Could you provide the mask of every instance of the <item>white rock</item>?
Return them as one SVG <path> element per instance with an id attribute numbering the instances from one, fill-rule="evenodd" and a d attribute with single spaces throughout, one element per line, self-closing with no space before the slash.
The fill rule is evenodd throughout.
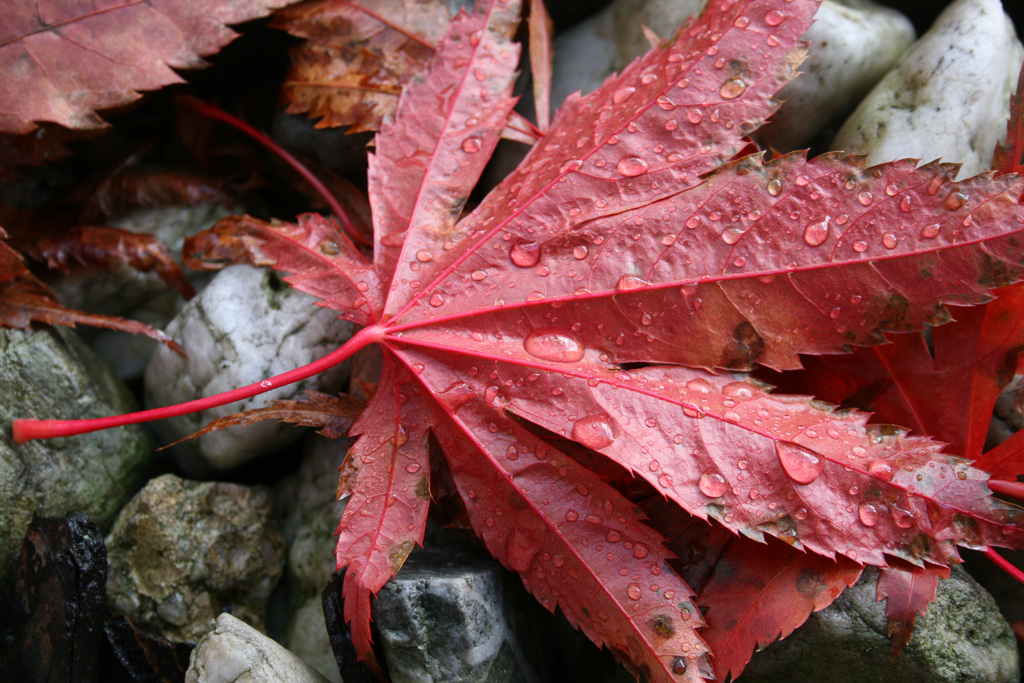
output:
<path id="1" fill-rule="evenodd" d="M 802 38 L 810 44 L 807 58 L 800 67 L 801 75 L 781 90 L 776 97 L 784 103 L 769 125 L 758 131 L 757 136 L 764 146 L 770 146 L 780 151 L 789 151 L 806 146 L 829 121 L 847 111 L 891 68 L 914 41 L 915 31 L 910 21 L 899 12 L 867 0 L 825 0 L 815 16 L 813 25 Z"/>
<path id="2" fill-rule="evenodd" d="M 317 594 L 300 605 L 293 615 L 293 619 L 284 637 L 284 643 L 293 654 L 312 667 L 332 683 L 343 683 L 337 662 L 332 649 L 323 611 L 321 597 Z"/>
<path id="3" fill-rule="evenodd" d="M 166 329 L 182 345 L 189 356 L 185 359 L 166 348 L 156 350 L 145 374 L 146 400 L 150 408 L 187 401 L 255 383 L 313 361 L 338 348 L 351 334 L 351 324 L 337 319 L 335 311 L 315 305 L 312 297 L 289 287 L 276 273 L 247 266 L 235 266 L 222 270 L 199 296 L 192 300 Z M 302 430 L 274 421 L 265 421 L 246 427 L 229 427 L 184 444 L 174 454 L 185 471 L 198 475 L 225 469 L 278 449 L 302 435 Z M 175 440 L 191 434 L 211 420 L 243 410 L 263 406 L 268 400 L 296 398 L 304 390 L 335 391 L 344 379 L 345 370 L 339 368 L 299 383 L 281 387 L 249 399 L 155 424 L 166 440 Z"/>
<path id="4" fill-rule="evenodd" d="M 185 679 L 187 683 L 326 683 L 327 679 L 290 652 L 266 636 L 225 612 L 217 618 L 213 629 L 201 638 L 191 656 Z"/>
<path id="5" fill-rule="evenodd" d="M 867 154 L 869 163 L 874 164 L 901 158 L 914 158 L 929 161 L 939 158 L 951 162 L 963 163 L 959 177 L 969 177 L 989 168 L 995 144 L 1005 133 L 1009 96 L 1015 87 L 1024 51 L 999 0 L 959 0 L 947 8 L 928 32 L 906 53 L 895 68 L 883 78 L 844 124 L 833 144 L 834 149 Z"/>

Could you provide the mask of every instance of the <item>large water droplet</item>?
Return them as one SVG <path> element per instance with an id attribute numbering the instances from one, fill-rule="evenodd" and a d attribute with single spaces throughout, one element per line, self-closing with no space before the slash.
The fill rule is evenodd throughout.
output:
<path id="1" fill-rule="evenodd" d="M 964 206 L 967 201 L 968 197 L 966 194 L 960 191 L 951 191 L 944 200 L 944 207 L 949 210 L 955 210 Z"/>
<path id="2" fill-rule="evenodd" d="M 631 600 L 639 600 L 642 594 L 642 590 L 638 583 L 630 583 L 627 588 L 627 594 Z"/>
<path id="3" fill-rule="evenodd" d="M 786 15 L 782 12 L 778 10 L 771 10 L 766 13 L 764 22 L 770 26 L 779 26 L 785 19 Z"/>
<path id="4" fill-rule="evenodd" d="M 932 223 L 921 228 L 920 237 L 923 239 L 933 239 L 937 237 L 940 231 L 940 225 L 937 223 Z"/>
<path id="5" fill-rule="evenodd" d="M 614 433 L 611 425 L 603 415 L 595 415 L 577 420 L 572 431 L 571 439 L 592 450 L 599 450 L 608 446 L 614 441 Z"/>
<path id="6" fill-rule="evenodd" d="M 870 206 L 873 202 L 873 196 L 871 192 L 863 191 L 858 194 L 858 200 L 861 205 L 866 206 Z"/>
<path id="7" fill-rule="evenodd" d="M 703 473 L 699 480 L 698 485 L 699 490 L 706 496 L 710 498 L 718 498 L 725 494 L 729 488 L 726 480 L 720 473 L 710 470 Z"/>
<path id="8" fill-rule="evenodd" d="M 721 238 L 726 244 L 733 245 L 737 243 L 742 237 L 744 233 L 743 228 L 731 227 L 723 231 Z"/>
<path id="9" fill-rule="evenodd" d="M 826 216 L 822 221 L 814 223 L 808 224 L 804 232 L 803 238 L 806 244 L 812 247 L 817 247 L 824 243 L 829 238 L 829 223 L 830 217 Z"/>
<path id="10" fill-rule="evenodd" d="M 734 99 L 742 95 L 745 91 L 747 86 L 744 80 L 738 76 L 734 76 L 723 83 L 719 91 L 720 96 L 724 99 L 729 100 Z"/>
<path id="11" fill-rule="evenodd" d="M 787 475 L 795 482 L 802 485 L 811 484 L 824 470 L 824 460 L 817 454 L 798 444 L 791 442 L 780 441 L 776 443 L 776 450 L 779 461 Z"/>
<path id="12" fill-rule="evenodd" d="M 642 158 L 634 156 L 628 156 L 619 160 L 616 167 L 620 174 L 627 177 L 635 177 L 646 173 L 649 167 L 648 163 Z"/>
<path id="13" fill-rule="evenodd" d="M 467 137 L 461 145 L 464 152 L 471 154 L 479 152 L 482 147 L 480 139 L 475 137 Z"/>
<path id="14" fill-rule="evenodd" d="M 863 503 L 858 508 L 858 515 L 860 520 L 865 526 L 872 527 L 877 524 L 879 515 L 877 507 L 872 503 Z"/>
<path id="15" fill-rule="evenodd" d="M 685 383 L 688 390 L 700 393 L 709 393 L 712 389 L 712 385 L 707 380 L 700 378 L 696 378 Z"/>
<path id="16" fill-rule="evenodd" d="M 895 249 L 898 245 L 898 239 L 894 233 L 887 232 L 883 234 L 882 240 L 883 246 L 887 249 Z"/>
<path id="17" fill-rule="evenodd" d="M 580 260 L 587 258 L 589 251 L 586 245 L 578 245 L 573 248 L 573 255 L 575 259 Z"/>
<path id="18" fill-rule="evenodd" d="M 539 262 L 541 254 L 540 244 L 535 241 L 519 241 L 510 248 L 510 259 L 516 266 L 523 267 L 530 267 L 534 266 Z"/>
<path id="19" fill-rule="evenodd" d="M 628 291 L 642 288 L 650 285 L 651 283 L 633 275 L 625 275 L 620 278 L 616 285 L 616 291 Z"/>
<path id="20" fill-rule="evenodd" d="M 615 92 L 612 97 L 613 103 L 620 104 L 624 102 L 634 94 L 636 90 L 634 87 L 628 86 L 620 89 Z"/>
<path id="21" fill-rule="evenodd" d="M 429 304 L 434 308 L 441 307 L 444 303 L 444 299 L 439 294 L 435 293 L 429 298 Z"/>
<path id="22" fill-rule="evenodd" d="M 543 360 L 562 363 L 576 362 L 583 358 L 585 351 L 585 347 L 581 339 L 573 332 L 559 328 L 540 328 L 529 333 L 523 343 L 524 349 L 533 356 Z"/>
<path id="23" fill-rule="evenodd" d="M 782 180 L 778 176 L 774 176 L 767 182 L 767 188 L 770 195 L 776 197 L 781 194 L 783 187 Z"/>

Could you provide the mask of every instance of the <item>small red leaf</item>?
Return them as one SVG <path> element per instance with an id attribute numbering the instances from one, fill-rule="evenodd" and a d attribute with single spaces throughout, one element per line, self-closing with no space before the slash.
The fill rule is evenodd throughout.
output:
<path id="1" fill-rule="evenodd" d="M 886 614 L 888 622 L 888 633 L 892 640 L 891 660 L 895 660 L 910 639 L 917 614 L 924 615 L 928 607 L 935 599 L 939 578 L 949 578 L 950 571 L 949 567 L 934 567 L 893 566 L 880 569 L 876 591 L 878 601 L 886 600 Z"/>

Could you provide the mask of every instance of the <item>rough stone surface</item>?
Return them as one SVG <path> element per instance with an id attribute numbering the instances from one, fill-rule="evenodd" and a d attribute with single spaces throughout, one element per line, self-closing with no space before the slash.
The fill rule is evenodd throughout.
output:
<path id="1" fill-rule="evenodd" d="M 185 679 L 186 683 L 326 683 L 326 679 L 290 652 L 252 627 L 229 614 L 224 613 L 217 617 L 214 627 L 199 641 L 192 655 Z"/>
<path id="2" fill-rule="evenodd" d="M 393 683 L 523 683 L 544 680 L 535 668 L 543 662 L 533 650 L 514 607 L 517 603 L 497 563 L 449 548 L 429 545 L 423 549 L 414 550 L 400 572 L 379 593 L 373 607 L 374 619 L 379 632 Z"/>
<path id="3" fill-rule="evenodd" d="M 153 449 L 144 428 L 133 426 L 62 439 L 36 441 L 14 446 L 7 428 L 0 437 L 0 586 L 8 582 L 14 557 L 33 515 L 60 516 L 70 511 L 83 512 L 104 530 L 108 528 L 140 477 Z M 33 330 L 0 329 L 0 419 L 7 426 L 17 417 L 60 419 L 92 418 L 131 411 L 135 407 L 126 389 L 81 341 L 73 330 L 58 327 Z"/>
<path id="4" fill-rule="evenodd" d="M 969 177 L 989 168 L 995 144 L 1005 133 L 1009 96 L 1015 89 L 1024 51 L 999 0 L 959 0 L 947 8 L 934 24 L 865 98 L 839 131 L 832 147 L 839 150 L 867 154 L 871 164 L 903 158 L 916 158 L 926 162 L 936 159 L 963 164 L 958 177 Z"/>
<path id="5" fill-rule="evenodd" d="M 284 557 L 284 540 L 271 518 L 271 496 L 265 488 L 222 483 L 187 481 L 170 474 L 155 478 L 126 505 L 106 539 L 110 565 L 107 586 L 112 611 L 129 616 L 139 629 L 175 642 L 195 641 L 205 633 L 210 620 L 228 610 L 261 629 L 270 594 L 281 575 Z"/>
<path id="6" fill-rule="evenodd" d="M 886 74 L 914 41 L 915 31 L 910 21 L 899 12 L 867 0 L 824 0 L 811 27 L 802 38 L 810 44 L 808 57 L 800 67 L 801 75 L 781 90 L 776 98 L 785 103 L 766 126 L 756 133 L 762 145 L 785 151 L 806 147 L 829 121 L 853 108 L 862 96 Z"/>
<path id="7" fill-rule="evenodd" d="M 147 406 L 162 406 L 187 401 L 255 383 L 308 363 L 338 348 L 351 334 L 351 324 L 337 319 L 335 311 L 314 305 L 315 299 L 290 287 L 273 271 L 241 265 L 222 269 L 204 291 L 189 303 L 167 328 L 168 333 L 181 343 L 188 355 L 186 359 L 164 347 L 156 350 L 145 374 Z M 175 447 L 174 456 L 187 473 L 199 476 L 230 468 L 280 448 L 300 437 L 303 431 L 276 421 L 265 421 L 251 426 L 227 428 Z M 159 422 L 154 426 L 170 442 L 195 432 L 211 420 L 243 410 L 259 407 L 271 400 L 296 398 L 304 390 L 336 391 L 344 379 L 344 371 L 339 368 L 299 383 L 281 387 L 255 397 L 193 414 Z"/>
<path id="8" fill-rule="evenodd" d="M 913 636 L 899 657 L 890 665 L 890 647 L 883 604 L 876 601 L 877 570 L 868 569 L 863 579 L 846 591 L 829 607 L 812 615 L 803 626 L 786 639 L 754 655 L 740 679 L 748 683 L 789 683 L 799 681 L 902 683 L 908 681 L 927 681 L 931 683 L 1006 683 L 1019 681 L 1019 662 L 1016 639 L 991 596 L 965 572 L 956 567 L 948 580 L 940 581 L 936 599 L 926 615 L 917 619 Z"/>
<path id="9" fill-rule="evenodd" d="M 340 683 L 341 679 L 332 649 L 321 604 L 321 594 L 335 570 L 334 550 L 336 543 L 335 531 L 346 503 L 335 500 L 339 469 L 345 454 L 345 442 L 312 434 L 303 442 L 304 456 L 298 472 L 281 483 L 274 491 L 288 547 L 285 580 L 288 596 L 287 619 L 282 640 L 285 647 L 301 658 L 334 683 Z"/>

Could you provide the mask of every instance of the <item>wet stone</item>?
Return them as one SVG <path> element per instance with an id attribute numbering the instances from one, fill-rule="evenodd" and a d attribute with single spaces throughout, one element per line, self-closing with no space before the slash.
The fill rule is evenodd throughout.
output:
<path id="1" fill-rule="evenodd" d="M 827 608 L 811 615 L 805 624 L 787 638 L 755 654 L 741 677 L 747 683 L 783 683 L 827 680 L 833 683 L 872 681 L 879 683 L 900 683 L 908 681 L 927 681 L 931 683 L 1007 683 L 1019 680 L 1019 661 L 1016 639 L 991 596 L 964 571 L 955 567 L 950 578 L 939 582 L 936 600 L 925 615 L 917 618 L 913 635 L 899 657 L 890 664 L 891 644 L 887 632 L 884 602 L 876 602 L 877 569 L 868 568 L 859 582 L 847 590 Z"/>
<path id="2" fill-rule="evenodd" d="M 112 611 L 129 616 L 138 629 L 175 642 L 196 641 L 206 632 L 211 619 L 228 610 L 261 629 L 270 594 L 282 573 L 284 541 L 271 516 L 271 498 L 267 489 L 222 483 L 186 481 L 170 474 L 155 478 L 126 505 L 107 538 L 110 568 L 106 587 Z"/>
<path id="3" fill-rule="evenodd" d="M 533 641 L 540 629 L 530 625 L 531 612 L 519 607 L 537 608 L 516 579 L 506 574 L 495 561 L 470 553 L 427 544 L 427 548 L 414 550 L 398 575 L 381 590 L 373 606 L 373 615 L 392 680 L 396 683 L 427 682 L 463 682 L 524 683 L 544 680 L 544 658 L 540 653 L 541 643 Z"/>
<path id="4" fill-rule="evenodd" d="M 0 437 L 0 585 L 6 584 L 23 537 L 33 515 L 63 515 L 72 510 L 85 513 L 103 530 L 108 529 L 117 513 L 129 497 L 152 453 L 152 442 L 143 427 L 131 426 L 67 438 L 35 441 L 14 446 L 8 428 Z M 0 417 L 7 426 L 16 418 L 81 419 L 129 412 L 136 408 L 126 388 L 71 329 L 55 327 L 32 330 L 1 329 L 0 339 Z"/>
<path id="5" fill-rule="evenodd" d="M 163 347 L 155 352 L 145 374 L 146 402 L 150 408 L 183 402 L 252 384 L 311 362 L 335 350 L 351 336 L 351 324 L 337 319 L 337 311 L 315 305 L 315 298 L 290 287 L 273 271 L 242 265 L 222 269 L 202 293 L 189 302 L 167 328 L 167 332 L 182 344 L 189 357 L 185 358 Z M 230 427 L 174 447 L 172 452 L 179 465 L 190 475 L 206 477 L 279 449 L 301 437 L 304 432 L 286 424 L 271 420 L 244 427 Z M 347 372 L 344 365 L 304 381 L 276 388 L 254 397 L 201 412 L 154 423 L 154 427 L 168 443 L 183 438 L 216 419 L 242 410 L 260 407 L 270 401 L 296 398 L 308 388 L 331 393 L 342 386 Z"/>
<path id="6" fill-rule="evenodd" d="M 832 144 L 831 149 L 866 154 L 869 165 L 907 157 L 928 161 L 938 159 L 963 164 L 958 177 L 967 178 L 989 168 L 995 144 L 1005 134 L 1010 93 L 1014 93 L 1024 51 L 1000 0 L 958 0 L 946 8 L 933 25 L 901 58 L 897 64 L 872 90 L 845 122 Z"/>
<path id="7" fill-rule="evenodd" d="M 198 642 L 191 656 L 190 665 L 185 677 L 187 683 L 326 683 L 326 679 L 294 655 L 271 639 L 232 615 L 224 613 L 217 617 L 212 629 Z"/>
<path id="8" fill-rule="evenodd" d="M 72 513 L 62 518 L 38 517 L 33 520 L 25 537 L 17 567 L 11 612 L 7 626 L 11 627 L 14 662 L 6 662 L 5 680 L 46 681 L 50 683 L 97 680 L 99 661 L 98 655 L 106 616 L 105 601 L 106 555 L 100 530 L 82 513 Z"/>
<path id="9" fill-rule="evenodd" d="M 287 544 L 287 558 L 283 582 L 286 614 L 282 644 L 317 670 L 328 679 L 337 683 L 341 681 L 326 625 L 321 596 L 335 570 L 334 550 L 337 542 L 335 531 L 346 504 L 335 500 L 339 469 L 346 452 L 346 441 L 310 434 L 302 443 L 304 455 L 298 472 L 282 481 L 275 489 L 275 502 Z"/>

